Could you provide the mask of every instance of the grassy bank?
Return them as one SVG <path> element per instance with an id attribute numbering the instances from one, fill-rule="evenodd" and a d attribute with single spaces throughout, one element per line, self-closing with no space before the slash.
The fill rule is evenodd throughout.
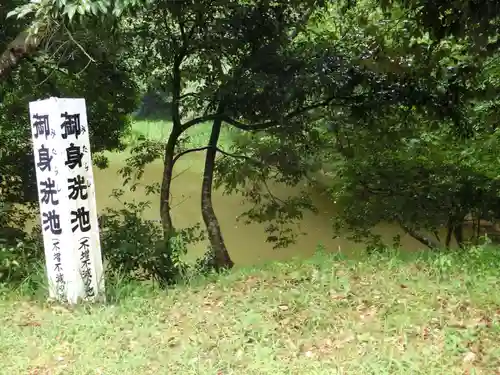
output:
<path id="1" fill-rule="evenodd" d="M 192 280 L 167 291 L 159 291 L 148 285 L 116 284 L 109 287 L 110 301 L 108 305 L 70 310 L 25 297 L 26 290 L 5 292 L 0 303 L 0 361 L 2 374 L 137 374 L 246 374 L 451 374 L 497 374 L 500 369 L 500 278 L 496 250 L 477 249 L 466 256 L 448 255 L 427 257 L 423 254 L 374 256 L 353 260 L 319 254 L 306 262 L 273 263 L 259 269 L 241 269 L 222 276 Z"/>

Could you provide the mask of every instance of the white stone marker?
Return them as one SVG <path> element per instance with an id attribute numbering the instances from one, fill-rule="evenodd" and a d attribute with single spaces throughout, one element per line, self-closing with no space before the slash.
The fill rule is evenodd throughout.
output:
<path id="1" fill-rule="evenodd" d="M 95 301 L 104 299 L 104 282 L 95 194 L 85 99 L 52 98 L 28 103 L 29 107 L 40 210 L 50 297 L 59 301 L 74 304 L 82 300 Z"/>

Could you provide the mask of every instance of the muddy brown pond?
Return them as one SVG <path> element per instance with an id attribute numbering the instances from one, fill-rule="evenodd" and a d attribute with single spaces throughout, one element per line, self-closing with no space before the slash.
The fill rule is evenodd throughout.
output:
<path id="1" fill-rule="evenodd" d="M 213 191 L 213 205 L 221 226 L 226 244 L 232 258 L 236 265 L 252 265 L 273 260 L 286 260 L 296 257 L 307 257 L 312 255 L 320 244 L 329 252 L 341 251 L 347 253 L 363 246 L 341 238 L 333 239 L 330 219 L 336 215 L 337 209 L 334 203 L 314 189 L 309 187 L 309 191 L 319 211 L 317 214 L 306 212 L 300 224 L 300 232 L 305 232 L 305 235 L 300 235 L 295 243 L 284 249 L 273 249 L 273 244 L 266 242 L 265 224 L 253 224 L 247 225 L 236 218 L 249 207 L 239 195 L 225 195 L 220 191 Z M 203 223 L 200 210 L 201 200 L 201 176 L 204 157 L 203 153 L 191 153 L 177 162 L 175 173 L 177 177 L 173 180 L 172 193 L 172 214 L 175 225 L 180 228 L 193 225 L 198 222 Z M 117 170 L 124 166 L 126 155 L 113 155 L 109 168 L 102 170 L 94 168 L 98 209 L 102 212 L 105 207 L 119 208 L 121 204 L 110 196 L 113 189 L 126 189 L 123 200 L 150 201 L 152 206 L 145 212 L 145 219 L 159 220 L 159 198 L 153 195 L 146 196 L 144 189 L 139 187 L 134 193 L 125 188 Z M 388 245 L 396 234 L 401 235 L 402 247 L 409 252 L 423 248 L 422 244 L 405 234 L 399 227 L 389 224 L 377 226 L 373 232 L 381 235 Z M 162 164 L 158 161 L 147 166 L 144 174 L 139 182 L 141 186 L 161 182 Z M 300 190 L 274 184 L 269 186 L 275 195 L 284 196 L 296 193 Z M 190 247 L 189 258 L 194 258 L 202 255 L 206 249 L 207 243 L 200 243 Z"/>

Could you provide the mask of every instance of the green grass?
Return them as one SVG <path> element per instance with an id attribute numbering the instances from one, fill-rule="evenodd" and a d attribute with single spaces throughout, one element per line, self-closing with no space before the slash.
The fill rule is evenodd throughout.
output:
<path id="1" fill-rule="evenodd" d="M 126 284 L 109 286 L 111 299 L 108 305 L 70 309 L 23 297 L 24 292 L 6 292 L 0 303 L 0 352 L 1 374 L 135 374 L 215 374 L 295 374 L 299 375 L 332 374 L 447 374 L 499 374 L 500 367 L 500 299 L 497 255 L 480 249 L 468 257 L 449 255 L 425 257 L 421 254 L 376 256 L 353 260 L 319 254 L 308 261 L 270 264 L 259 269 L 242 269 L 220 276 L 194 280 L 166 291 L 155 290 L 152 286 Z"/>

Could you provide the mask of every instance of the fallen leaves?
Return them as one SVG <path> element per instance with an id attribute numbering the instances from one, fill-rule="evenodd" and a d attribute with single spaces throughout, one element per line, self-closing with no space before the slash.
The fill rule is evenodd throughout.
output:
<path id="1" fill-rule="evenodd" d="M 364 305 L 361 305 L 357 307 L 358 315 L 359 313 L 359 318 L 365 323 L 373 319 L 376 315 L 377 314 L 377 310 L 375 306 L 372 306 L 368 307 Z"/>
<path id="2" fill-rule="evenodd" d="M 21 327 L 40 327 L 41 325 L 41 323 L 36 321 L 28 321 L 17 324 Z"/>
<path id="3" fill-rule="evenodd" d="M 289 309 L 288 305 L 283 304 L 278 306 L 279 310 L 284 311 L 288 311 Z"/>
<path id="4" fill-rule="evenodd" d="M 307 358 L 311 358 L 315 357 L 315 355 L 313 351 L 309 350 L 304 353 L 304 354 Z"/>
<path id="5" fill-rule="evenodd" d="M 49 368 L 42 366 L 36 366 L 34 367 L 30 367 L 28 370 L 28 375 L 50 375 L 51 373 L 49 369 Z"/>
<path id="6" fill-rule="evenodd" d="M 333 341 L 329 340 L 326 341 L 326 346 L 336 349 L 340 349 L 344 347 L 346 345 L 354 341 L 356 337 L 353 333 L 349 333 Z"/>
<path id="7" fill-rule="evenodd" d="M 334 300 L 338 301 L 342 300 L 346 300 L 347 299 L 347 295 L 343 293 L 338 293 L 334 290 L 330 290 L 329 294 L 331 299 Z"/>
<path id="8" fill-rule="evenodd" d="M 463 362 L 467 364 L 470 364 L 477 360 L 477 355 L 474 353 L 470 351 L 463 356 Z"/>
<path id="9" fill-rule="evenodd" d="M 206 297 L 208 298 L 204 298 L 203 302 L 204 310 L 205 313 L 212 313 L 214 309 L 217 309 L 223 307 L 224 303 L 222 299 L 219 297 L 214 298 Z"/>
<path id="10" fill-rule="evenodd" d="M 430 328 L 428 327 L 423 327 L 422 329 L 421 336 L 422 340 L 426 340 L 429 339 L 430 333 Z"/>

